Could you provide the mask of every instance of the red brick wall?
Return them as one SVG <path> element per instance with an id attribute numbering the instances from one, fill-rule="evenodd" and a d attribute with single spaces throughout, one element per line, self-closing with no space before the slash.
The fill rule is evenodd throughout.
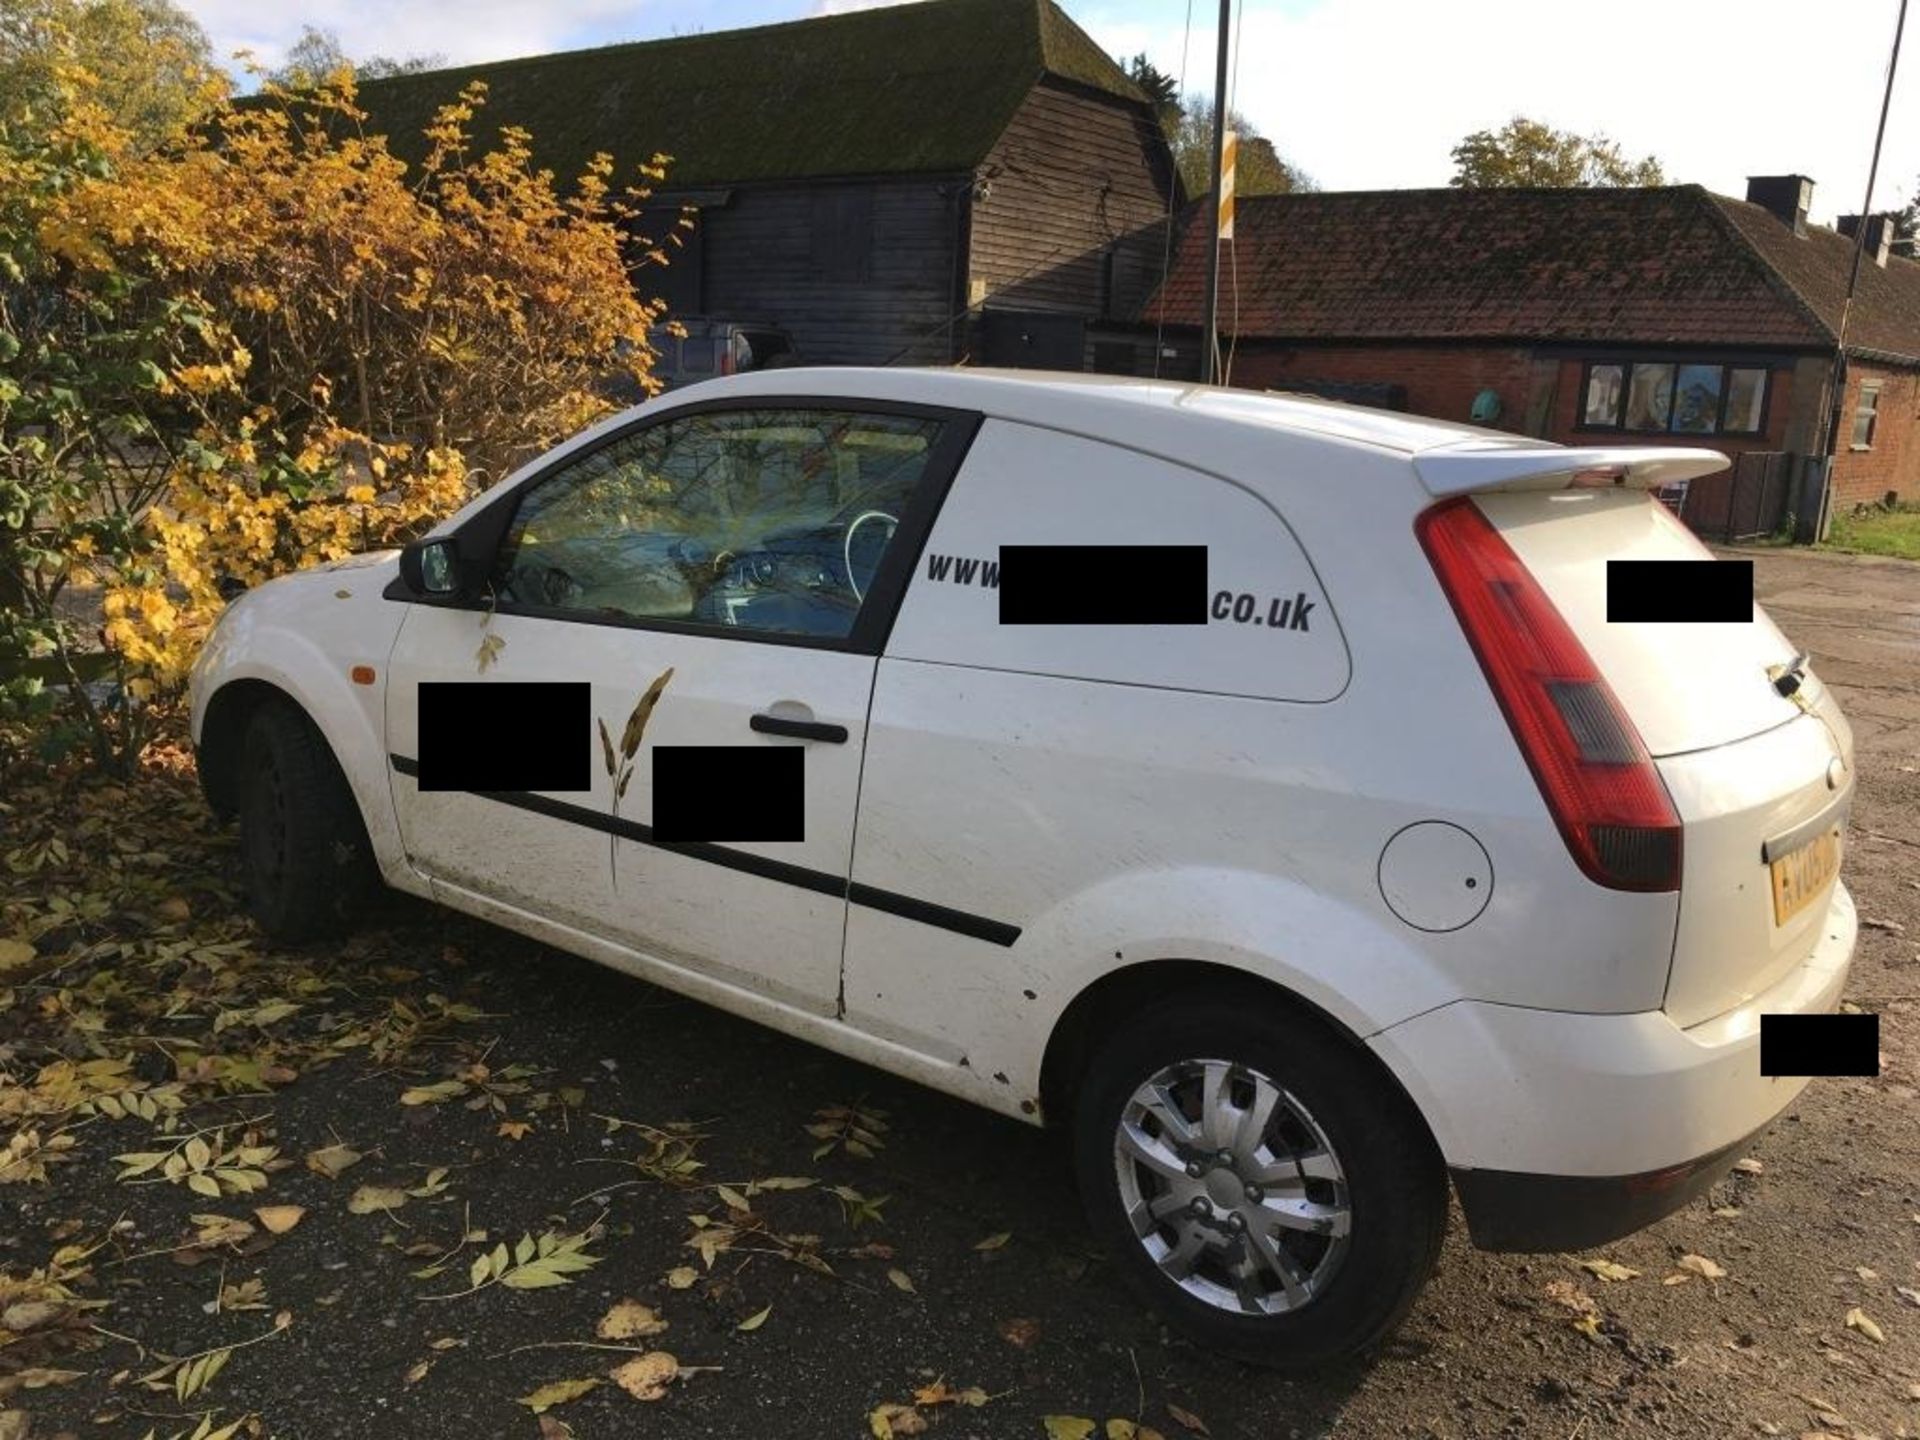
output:
<path id="1" fill-rule="evenodd" d="M 1245 343 L 1234 358 L 1230 380 L 1238 387 L 1283 389 L 1300 382 L 1378 383 L 1404 386 L 1408 412 L 1467 423 L 1475 395 L 1491 388 L 1503 402 L 1498 428 L 1527 434 L 1530 415 L 1540 414 L 1543 437 L 1566 444 L 1667 444 L 1703 446 L 1729 453 L 1786 450 L 1804 442 L 1789 437 L 1819 435 L 1822 418 L 1794 412 L 1819 405 L 1818 388 L 1796 387 L 1793 367 L 1776 365 L 1770 373 L 1763 434 L 1750 437 L 1628 434 L 1579 430 L 1583 363 L 1578 359 L 1536 359 L 1530 347 L 1489 344 L 1460 346 L 1282 346 Z M 1920 501 L 1920 374 L 1858 364 L 1852 368 L 1835 471 L 1835 504 L 1845 506 L 1878 501 L 1891 489 L 1908 502 Z M 1852 416 L 1862 381 L 1877 381 L 1883 386 L 1872 448 L 1860 452 L 1849 449 Z"/>
<path id="2" fill-rule="evenodd" d="M 1475 395 L 1491 387 L 1502 398 L 1501 428 L 1523 428 L 1527 411 L 1531 352 L 1525 347 L 1323 346 L 1258 349 L 1243 344 L 1233 359 L 1230 383 L 1243 388 L 1284 390 L 1291 381 L 1376 382 L 1404 385 L 1410 413 L 1467 423 Z"/>
<path id="3" fill-rule="evenodd" d="M 1856 363 L 1850 365 L 1846 403 L 1843 408 L 1834 464 L 1834 506 L 1836 510 L 1881 500 L 1888 491 L 1897 491 L 1904 502 L 1920 501 L 1920 444 L 1915 435 L 1916 412 L 1920 412 L 1920 375 Z M 1862 450 L 1851 449 L 1852 425 L 1862 383 L 1879 382 L 1881 389 L 1875 428 L 1870 448 Z"/>

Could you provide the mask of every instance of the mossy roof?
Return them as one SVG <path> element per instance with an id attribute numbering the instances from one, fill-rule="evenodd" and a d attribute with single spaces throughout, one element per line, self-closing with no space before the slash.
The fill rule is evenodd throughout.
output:
<path id="1" fill-rule="evenodd" d="M 435 110 L 475 79 L 487 83 L 487 104 L 474 123 L 483 139 L 509 123 L 531 132 L 537 162 L 565 178 L 578 174 L 596 151 L 611 153 L 623 173 L 661 151 L 673 157 L 666 189 L 809 177 L 967 172 L 984 160 L 1035 83 L 1048 74 L 1142 105 L 1146 100 L 1112 58 L 1050 0 L 925 0 L 829 17 L 445 69 L 363 83 L 359 101 L 399 155 L 418 156 L 421 131 Z"/>

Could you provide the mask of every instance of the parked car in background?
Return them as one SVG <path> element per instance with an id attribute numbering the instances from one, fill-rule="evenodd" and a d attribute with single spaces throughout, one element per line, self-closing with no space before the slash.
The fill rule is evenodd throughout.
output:
<path id="1" fill-rule="evenodd" d="M 714 318 L 692 317 L 677 321 L 686 334 L 677 337 L 666 324 L 654 328 L 647 337 L 657 353 L 653 373 L 669 390 L 708 379 L 800 363 L 791 335 L 776 325 Z M 635 401 L 643 398 L 636 393 L 625 398 Z"/>
<path id="2" fill-rule="evenodd" d="M 1838 866 L 1853 782 L 1851 733 L 1831 694 L 1759 607 L 1719 625 L 1609 621 L 1608 561 L 1714 562 L 1653 492 L 1727 464 L 1716 452 L 1668 447 L 1581 449 L 1349 406 L 1166 383 L 974 370 L 813 369 L 721 380 L 620 414 L 508 477 L 414 546 L 272 581 L 230 607 L 193 670 L 191 730 L 214 812 L 238 816 L 251 907 L 269 933 L 291 941 L 337 928 L 382 880 L 1012 1116 L 1063 1130 L 1090 1220 L 1137 1291 L 1213 1352 L 1305 1367 L 1378 1342 L 1412 1306 L 1440 1251 L 1451 1185 L 1482 1248 L 1557 1251 L 1596 1245 L 1653 1222 L 1704 1191 L 1807 1083 L 1760 1072 L 1759 1016 L 1834 1010 L 1850 968 L 1857 921 Z M 549 747 L 579 778 L 560 785 L 446 779 L 437 757 L 469 743 L 486 761 L 539 750 L 507 715 L 542 683 L 573 696 Z M 712 338 L 713 369 L 751 331 Z M 676 790 L 701 828 L 666 816 Z"/>

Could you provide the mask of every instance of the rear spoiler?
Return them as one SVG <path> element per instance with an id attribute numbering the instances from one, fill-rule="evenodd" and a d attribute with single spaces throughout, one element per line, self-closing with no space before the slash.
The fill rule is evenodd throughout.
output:
<path id="1" fill-rule="evenodd" d="M 1472 442 L 1420 452 L 1412 462 L 1427 492 L 1437 498 L 1490 491 L 1541 490 L 1624 487 L 1649 490 L 1723 470 L 1731 463 L 1722 453 L 1701 448 L 1618 447 L 1571 448 L 1549 445 L 1532 446 Z"/>

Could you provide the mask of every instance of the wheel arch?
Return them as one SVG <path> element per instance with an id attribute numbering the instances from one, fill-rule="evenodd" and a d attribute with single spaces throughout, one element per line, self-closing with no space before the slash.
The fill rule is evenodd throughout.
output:
<path id="1" fill-rule="evenodd" d="M 1055 1021 L 1043 1052 L 1039 1082 L 1042 1120 L 1049 1128 L 1065 1124 L 1072 1111 L 1072 1098 L 1095 1051 L 1102 1030 L 1156 1003 L 1206 992 L 1241 997 L 1249 1007 L 1272 1007 L 1312 1025 L 1352 1050 L 1405 1102 L 1439 1152 L 1437 1138 L 1423 1110 L 1401 1080 L 1364 1039 L 1335 1016 L 1296 991 L 1266 977 L 1233 966 L 1208 961 L 1168 958 L 1136 962 L 1103 974 L 1076 994 Z"/>
<path id="2" fill-rule="evenodd" d="M 240 750 L 248 724 L 264 703 L 279 699 L 304 710 L 296 698 L 277 685 L 257 677 L 240 677 L 223 684 L 208 700 L 197 748 L 197 765 L 202 790 L 215 816 L 223 822 L 232 820 L 239 809 Z"/>
<path id="3" fill-rule="evenodd" d="M 292 706 L 313 725 L 345 777 L 385 884 L 414 892 L 423 884 L 407 865 L 393 807 L 383 735 L 382 713 L 377 698 L 371 706 L 341 679 L 307 688 L 285 665 L 243 660 L 229 653 L 205 680 L 195 733 L 195 750 L 204 795 L 217 817 L 228 820 L 237 810 L 241 743 L 248 723 L 262 704 L 278 699 Z M 326 677 L 325 668 L 311 667 L 307 678 Z"/>

